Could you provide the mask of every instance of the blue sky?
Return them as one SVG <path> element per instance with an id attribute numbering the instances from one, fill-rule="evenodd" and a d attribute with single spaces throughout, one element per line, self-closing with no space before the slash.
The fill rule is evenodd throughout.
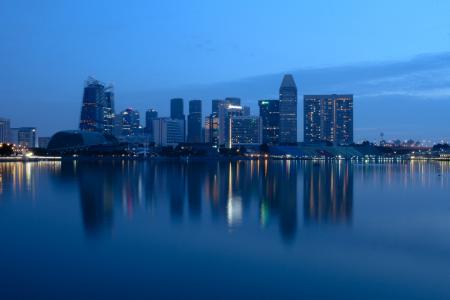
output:
<path id="1" fill-rule="evenodd" d="M 355 124 L 357 138 L 376 138 L 379 130 L 387 131 L 386 136 L 406 138 L 450 138 L 450 128 L 441 128 L 446 122 L 436 123 L 443 109 L 450 113 L 450 92 L 448 54 L 450 50 L 450 2 L 441 0 L 358 1 L 354 0 L 275 1 L 37 1 L 1 0 L 0 5 L 0 116 L 11 118 L 14 126 L 36 125 L 43 135 L 77 126 L 83 82 L 90 74 L 103 81 L 114 83 L 116 88 L 116 105 L 118 110 L 131 106 L 142 110 L 152 106 L 164 114 L 168 112 L 169 97 L 200 98 L 205 101 L 205 111 L 209 110 L 209 99 L 229 95 L 242 96 L 245 102 L 254 106 L 259 98 L 275 97 L 283 72 L 295 73 L 300 93 L 329 93 L 342 91 L 355 93 L 356 109 Z M 399 118 L 393 117 L 384 121 L 371 106 L 391 105 L 409 108 Z M 436 115 L 431 111 L 425 120 L 421 114 L 423 107 L 437 107 Z M 404 125 L 414 119 L 416 124 Z"/>

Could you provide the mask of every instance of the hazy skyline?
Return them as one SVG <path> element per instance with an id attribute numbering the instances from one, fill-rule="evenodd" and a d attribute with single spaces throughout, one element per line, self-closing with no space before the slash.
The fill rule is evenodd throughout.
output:
<path id="1" fill-rule="evenodd" d="M 302 113 L 302 94 L 355 93 L 355 141 L 363 138 L 376 139 L 381 131 L 389 138 L 450 138 L 447 119 L 450 108 L 450 20 L 447 16 L 450 6 L 449 1 L 379 1 L 372 3 L 357 1 L 301 1 L 213 1 L 130 1 L 124 2 L 92 1 L 1 1 L 0 6 L 0 83 L 1 117 L 11 118 L 13 126 L 37 126 L 41 135 L 49 135 L 58 130 L 76 128 L 79 120 L 84 80 L 91 75 L 102 81 L 115 84 L 117 111 L 133 106 L 142 112 L 149 107 L 159 110 L 161 116 L 168 115 L 170 98 L 203 99 L 204 113 L 210 111 L 210 99 L 237 95 L 256 113 L 258 99 L 277 97 L 283 73 L 293 73 L 299 89 L 299 118 Z M 302 133 L 302 121 L 300 117 L 298 131 Z"/>

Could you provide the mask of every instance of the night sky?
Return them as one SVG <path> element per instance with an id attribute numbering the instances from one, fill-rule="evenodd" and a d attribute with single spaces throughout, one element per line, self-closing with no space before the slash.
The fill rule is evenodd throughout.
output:
<path id="1" fill-rule="evenodd" d="M 37 126 L 41 136 L 50 135 L 58 130 L 78 128 L 83 82 L 89 75 L 116 86 L 116 111 L 129 107 L 140 109 L 155 108 L 163 115 L 168 115 L 170 97 L 204 99 L 204 113 L 210 111 L 210 99 L 237 95 L 257 113 L 257 99 L 276 98 L 283 73 L 290 72 L 294 74 L 299 90 L 299 115 L 302 115 L 302 94 L 355 93 L 355 135 L 357 140 L 368 138 L 375 141 L 383 131 L 386 138 L 450 139 L 450 0 L 400 0 L 362 1 L 358 0 L 270 1 L 54 1 L 0 0 L 0 117 L 10 118 L 13 126 Z M 299 117 L 299 128 L 302 133 L 302 119 Z"/>

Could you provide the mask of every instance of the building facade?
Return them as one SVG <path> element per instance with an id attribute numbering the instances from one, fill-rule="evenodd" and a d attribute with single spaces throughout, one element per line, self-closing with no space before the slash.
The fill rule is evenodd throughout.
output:
<path id="1" fill-rule="evenodd" d="M 204 128 L 204 139 L 205 143 L 212 144 L 218 146 L 219 146 L 219 119 L 218 114 L 214 113 L 213 113 L 205 117 Z"/>
<path id="2" fill-rule="evenodd" d="M 231 147 L 239 146 L 243 146 L 258 145 L 262 144 L 262 126 L 260 117 L 256 116 L 235 116 L 231 118 L 231 125 L 230 123 L 231 131 Z"/>
<path id="3" fill-rule="evenodd" d="M 189 103 L 188 127 L 187 141 L 190 143 L 199 143 L 203 142 L 202 135 L 202 100 L 190 100 Z"/>
<path id="4" fill-rule="evenodd" d="M 153 120 L 154 140 L 155 144 L 159 146 L 176 146 L 180 143 L 184 142 L 184 122 L 183 120 L 167 118 L 158 118 Z"/>
<path id="5" fill-rule="evenodd" d="M 349 94 L 345 95 L 304 95 L 304 140 L 306 143 L 329 142 L 338 145 L 348 145 L 353 143 L 353 95 Z"/>
<path id="6" fill-rule="evenodd" d="M 19 127 L 21 128 L 17 128 L 17 143 L 22 146 L 25 147 L 29 148 L 33 148 L 37 146 L 37 131 L 35 127 Z"/>
<path id="7" fill-rule="evenodd" d="M 259 114 L 261 119 L 262 125 L 262 143 L 270 145 L 275 145 L 279 144 L 280 140 L 280 113 L 279 108 L 280 100 L 261 100 L 258 102 L 259 108 Z"/>
<path id="8" fill-rule="evenodd" d="M 297 88 L 293 77 L 290 73 L 284 76 L 281 84 L 279 92 L 279 98 L 280 102 L 279 106 L 280 114 L 280 143 L 285 144 L 293 144 L 297 143 Z"/>
<path id="9" fill-rule="evenodd" d="M 11 133 L 10 120 L 5 118 L 0 118 L 0 143 L 9 143 L 11 140 L 11 136 L 10 138 Z"/>

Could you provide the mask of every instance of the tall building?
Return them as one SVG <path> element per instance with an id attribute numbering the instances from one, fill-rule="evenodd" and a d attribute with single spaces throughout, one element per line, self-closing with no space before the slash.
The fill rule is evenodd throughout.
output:
<path id="1" fill-rule="evenodd" d="M 118 126 L 120 127 L 120 135 L 122 136 L 126 136 L 139 135 L 140 133 L 140 115 L 138 111 L 131 108 L 126 109 L 120 113 L 119 122 Z"/>
<path id="2" fill-rule="evenodd" d="M 251 114 L 251 110 L 249 106 L 243 106 L 243 115 L 246 116 L 250 116 Z"/>
<path id="3" fill-rule="evenodd" d="M 186 131 L 186 124 L 184 112 L 184 100 L 181 98 L 173 98 L 172 100 L 171 98 L 170 111 L 170 117 L 171 119 L 182 120 L 183 122 L 183 142 L 185 141 Z"/>
<path id="4" fill-rule="evenodd" d="M 224 102 L 219 108 L 218 120 L 219 122 L 219 145 L 224 145 L 229 148 L 233 147 L 232 146 L 232 142 L 231 137 L 232 137 L 231 126 L 231 118 L 239 116 L 243 116 L 243 107 L 239 105 L 235 105 L 227 102 Z"/>
<path id="5" fill-rule="evenodd" d="M 37 146 L 36 144 L 37 140 L 37 132 L 36 128 L 32 127 L 19 127 L 21 128 L 17 128 L 17 143 L 22 146 L 30 148 L 33 148 Z"/>
<path id="6" fill-rule="evenodd" d="M 191 143 L 202 143 L 202 100 L 190 100 L 189 103 L 188 127 L 188 132 L 187 141 Z"/>
<path id="7" fill-rule="evenodd" d="M 231 121 L 230 128 L 231 126 L 231 136 L 230 141 L 231 143 L 230 148 L 234 146 L 256 145 L 260 145 L 262 142 L 262 128 L 261 121 L 260 117 L 256 116 L 233 116 L 230 121 Z"/>
<path id="8" fill-rule="evenodd" d="M 159 146 L 176 146 L 180 143 L 184 142 L 184 120 L 167 118 L 158 118 L 153 120 L 154 140 L 155 144 Z"/>
<path id="9" fill-rule="evenodd" d="M 153 122 L 153 120 L 158 118 L 158 113 L 156 110 L 152 109 L 148 109 L 146 112 L 145 119 L 145 133 L 149 135 L 150 137 L 150 141 L 154 141 Z"/>
<path id="10" fill-rule="evenodd" d="M 259 114 L 261 119 L 262 125 L 262 143 L 270 145 L 274 145 L 279 144 L 280 138 L 280 113 L 279 108 L 280 100 L 261 100 L 258 102 L 259 106 Z"/>
<path id="11" fill-rule="evenodd" d="M 173 119 L 180 119 L 185 120 L 184 109 L 184 103 L 182 98 L 173 98 L 172 100 L 171 98 L 170 109 L 170 118 Z"/>
<path id="12" fill-rule="evenodd" d="M 213 113 L 205 117 L 204 127 L 205 137 L 204 135 L 205 141 L 205 143 L 213 144 L 214 145 L 219 146 L 219 118 L 217 113 Z"/>
<path id="13" fill-rule="evenodd" d="M 348 145 L 353 143 L 353 95 L 304 95 L 304 141 L 307 143 L 313 143 L 326 141 L 339 145 Z"/>
<path id="14" fill-rule="evenodd" d="M 233 105 L 240 106 L 241 104 L 241 99 L 238 97 L 227 97 L 225 100 L 225 102 L 230 104 Z"/>
<path id="15" fill-rule="evenodd" d="M 8 143 L 11 141 L 10 137 L 11 131 L 10 124 L 10 120 L 5 118 L 0 118 L 0 143 Z"/>
<path id="16" fill-rule="evenodd" d="M 280 102 L 279 106 L 280 112 L 280 143 L 285 144 L 292 144 L 297 143 L 297 88 L 293 77 L 290 73 L 284 76 L 281 84 L 279 92 L 279 98 Z"/>
<path id="17" fill-rule="evenodd" d="M 214 114 L 218 114 L 219 112 L 219 108 L 221 104 L 225 102 L 226 101 L 218 99 L 214 99 L 212 100 L 211 113 Z"/>
<path id="18" fill-rule="evenodd" d="M 114 118 L 114 95 L 112 86 L 107 87 L 99 81 L 90 77 L 85 83 L 83 95 L 82 105 L 79 128 L 83 131 L 93 131 L 111 134 L 113 130 Z"/>
<path id="19" fill-rule="evenodd" d="M 111 86 L 107 86 L 109 87 L 105 87 L 105 105 L 103 108 L 103 133 L 109 134 L 112 135 L 114 131 L 115 119 L 115 109 L 114 111 L 115 104 L 113 87 Z"/>

